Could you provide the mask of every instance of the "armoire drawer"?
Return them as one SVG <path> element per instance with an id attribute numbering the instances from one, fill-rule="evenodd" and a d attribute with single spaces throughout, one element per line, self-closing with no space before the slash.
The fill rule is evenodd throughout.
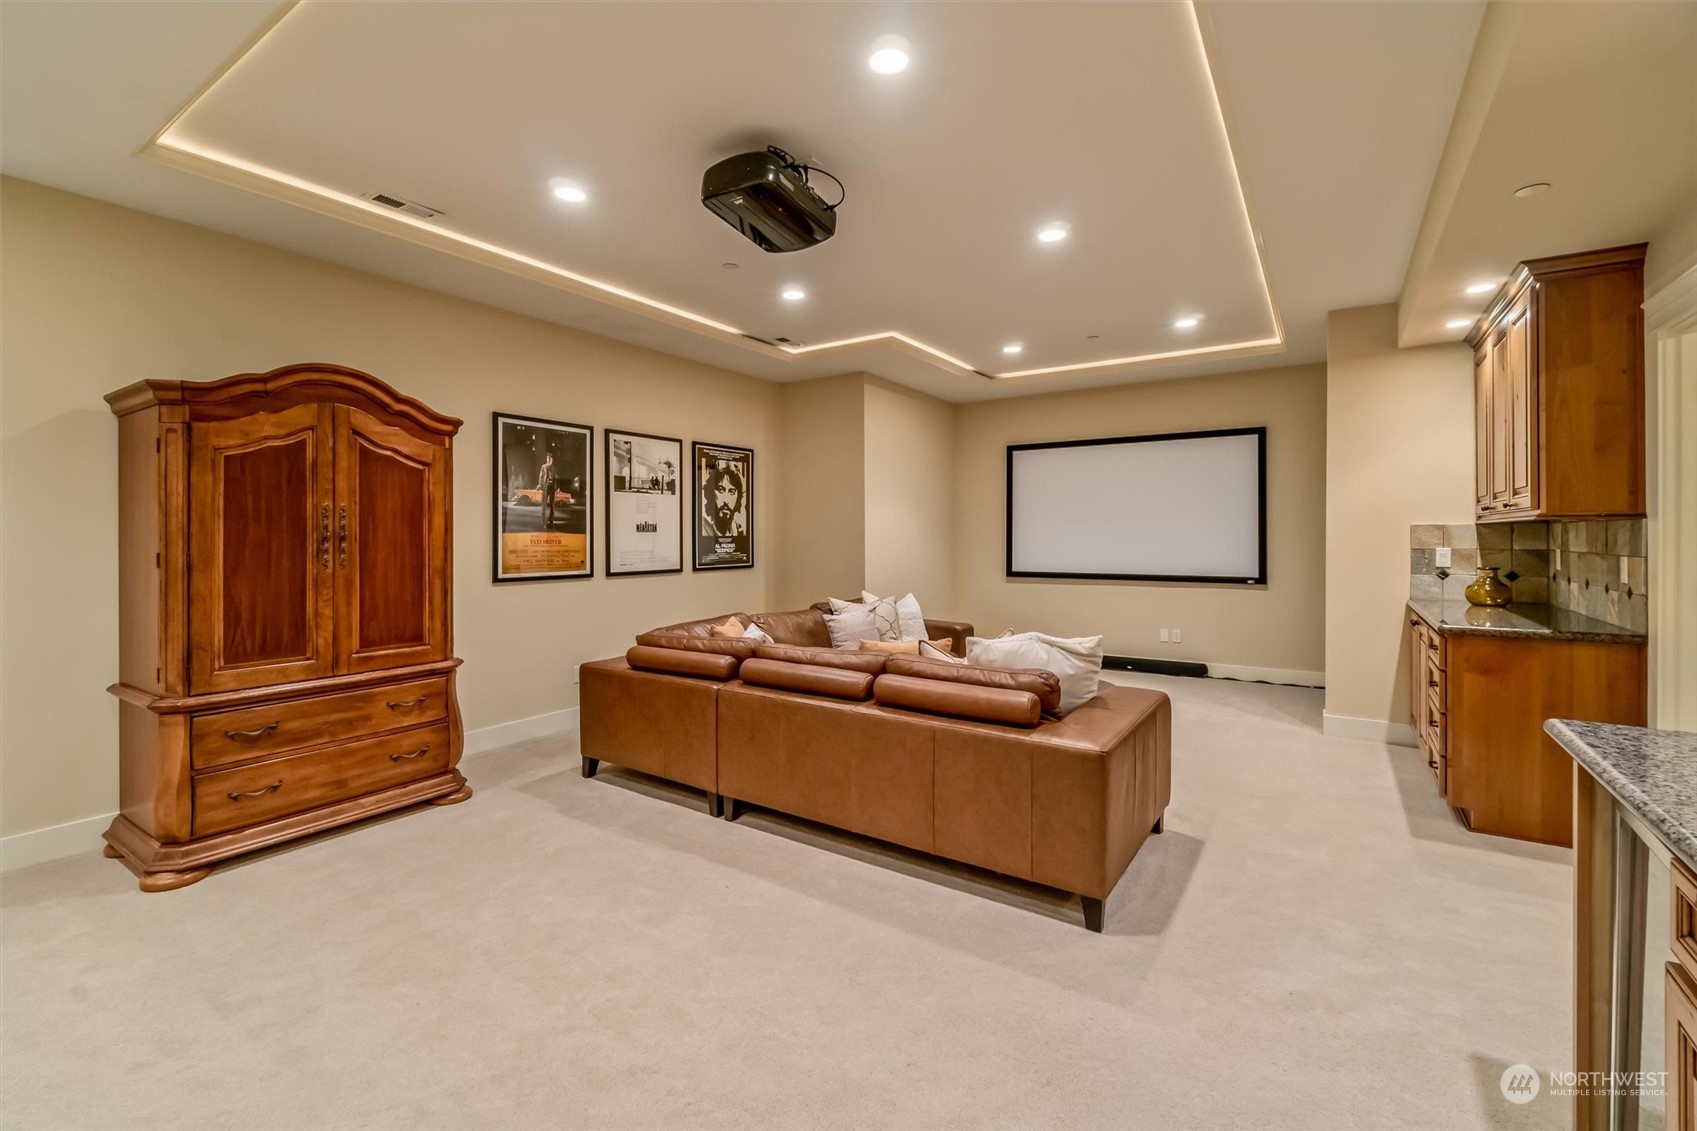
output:
<path id="1" fill-rule="evenodd" d="M 197 837 L 223 832 L 362 795 L 448 770 L 450 758 L 450 729 L 442 723 L 254 763 L 193 775 L 193 835 Z"/>
<path id="2" fill-rule="evenodd" d="M 191 723 L 191 764 L 196 771 L 272 755 L 441 720 L 447 717 L 447 679 L 438 677 L 194 717 Z"/>

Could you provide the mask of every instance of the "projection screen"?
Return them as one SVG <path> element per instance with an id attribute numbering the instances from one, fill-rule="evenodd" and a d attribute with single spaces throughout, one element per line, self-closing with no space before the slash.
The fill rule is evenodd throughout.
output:
<path id="1" fill-rule="evenodd" d="M 1007 576 L 1250 584 L 1266 584 L 1265 427 L 1016 445 L 1007 447 Z"/>

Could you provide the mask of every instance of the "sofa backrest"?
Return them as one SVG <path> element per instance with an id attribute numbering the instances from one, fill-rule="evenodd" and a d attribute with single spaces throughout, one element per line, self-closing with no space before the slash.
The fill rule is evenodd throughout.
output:
<path id="1" fill-rule="evenodd" d="M 695 650 L 637 645 L 627 650 L 626 661 L 632 669 L 724 682 L 736 678 L 740 661 L 735 656 Z"/>
<path id="2" fill-rule="evenodd" d="M 886 673 L 878 677 L 873 686 L 874 698 L 879 705 L 984 722 L 1034 729 L 1044 720 L 1037 694 L 1031 691 Z"/>
<path id="3" fill-rule="evenodd" d="M 755 658 L 741 664 L 740 677 L 745 684 L 800 694 L 863 702 L 872 698 L 875 675 L 839 668 L 769 659 Z"/>
<path id="4" fill-rule="evenodd" d="M 760 613 L 744 618 L 745 624 L 750 620 L 770 636 L 776 644 L 812 647 L 831 647 L 831 639 L 822 614 L 814 608 L 782 612 Z"/>
<path id="5" fill-rule="evenodd" d="M 754 655 L 759 658 L 844 669 L 877 676 L 885 670 L 887 654 L 880 652 L 773 644 L 755 646 Z"/>

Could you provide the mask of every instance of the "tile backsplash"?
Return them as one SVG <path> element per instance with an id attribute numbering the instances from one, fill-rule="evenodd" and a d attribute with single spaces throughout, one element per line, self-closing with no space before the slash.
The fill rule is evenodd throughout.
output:
<path id="1" fill-rule="evenodd" d="M 1514 603 L 1550 604 L 1636 631 L 1647 631 L 1646 523 L 1642 519 L 1413 526 L 1410 532 L 1410 596 L 1461 601 L 1479 566 L 1497 566 L 1503 579 L 1511 583 Z M 1436 549 L 1448 547 L 1452 558 L 1447 570 L 1436 565 Z"/>

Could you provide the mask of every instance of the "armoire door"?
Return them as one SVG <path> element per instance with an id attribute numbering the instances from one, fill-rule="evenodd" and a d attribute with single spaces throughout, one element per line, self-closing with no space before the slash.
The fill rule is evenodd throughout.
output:
<path id="1" fill-rule="evenodd" d="M 335 649 L 337 672 L 359 672 L 445 659 L 448 648 L 449 505 L 447 449 L 385 424 L 353 407 L 335 406 L 336 494 L 335 532 L 336 584 Z"/>
<path id="2" fill-rule="evenodd" d="M 191 692 L 206 693 L 323 677 L 333 673 L 331 522 L 334 466 L 330 407 L 306 404 L 280 412 L 193 424 L 190 430 L 190 605 L 189 628 Z"/>

